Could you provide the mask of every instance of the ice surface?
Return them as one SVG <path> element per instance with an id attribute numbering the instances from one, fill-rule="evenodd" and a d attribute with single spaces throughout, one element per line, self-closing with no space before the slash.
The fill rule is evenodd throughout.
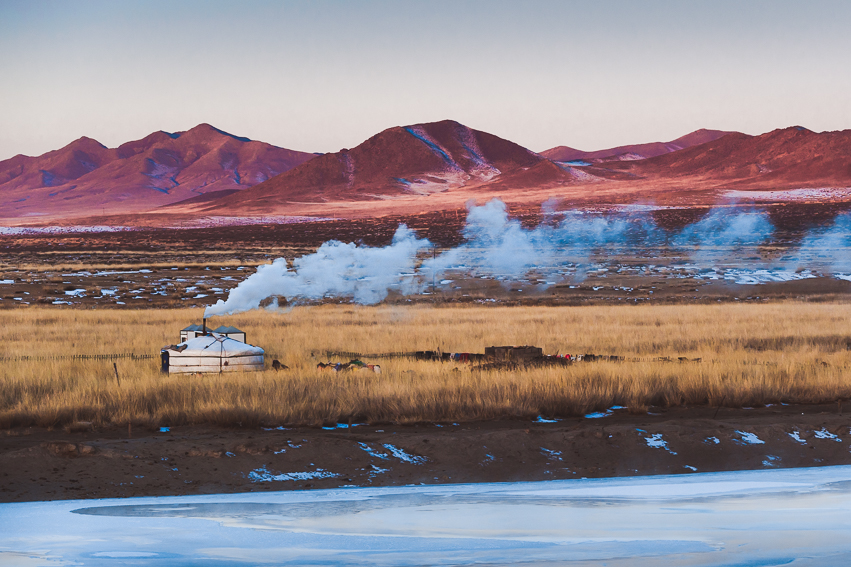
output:
<path id="1" fill-rule="evenodd" d="M 0 565 L 114 565 L 119 563 L 147 566 L 182 565 L 418 565 L 529 564 L 613 565 L 645 567 L 796 564 L 824 566 L 847 565 L 851 560 L 851 466 L 798 469 L 778 469 L 665 476 L 516 483 L 468 484 L 275 492 L 0 504 Z"/>

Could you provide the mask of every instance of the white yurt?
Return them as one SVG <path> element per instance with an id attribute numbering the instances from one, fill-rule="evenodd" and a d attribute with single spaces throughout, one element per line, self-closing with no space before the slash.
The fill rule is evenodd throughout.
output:
<path id="1" fill-rule="evenodd" d="M 186 373 L 201 372 L 216 373 L 238 371 L 252 371 L 265 369 L 264 358 L 265 353 L 263 349 L 217 333 L 212 332 L 185 341 L 177 345 L 173 345 L 162 350 L 162 370 L 171 373 Z"/>

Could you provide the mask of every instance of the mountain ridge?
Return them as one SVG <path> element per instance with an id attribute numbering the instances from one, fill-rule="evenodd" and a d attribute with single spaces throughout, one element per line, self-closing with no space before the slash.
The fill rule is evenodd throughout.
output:
<path id="1" fill-rule="evenodd" d="M 594 162 L 610 160 L 614 158 L 624 161 L 629 161 L 654 157 L 711 141 L 733 132 L 717 130 L 700 129 L 668 142 L 653 142 L 620 146 L 606 149 L 591 151 L 585 151 L 565 146 L 558 146 L 539 153 L 543 156 L 554 161 L 590 161 Z"/>
<path id="2" fill-rule="evenodd" d="M 161 131 L 154 132 L 141 139 L 123 143 L 116 148 L 108 148 L 96 140 L 83 136 L 61 148 L 38 156 L 17 155 L 0 163 L 0 205 L 6 216 L 30 216 L 73 215 L 93 208 L 113 212 L 132 212 L 180 201 L 212 191 L 243 189 L 277 175 L 313 158 L 315 154 L 290 150 L 231 134 L 203 122 L 188 131 L 172 133 Z"/>

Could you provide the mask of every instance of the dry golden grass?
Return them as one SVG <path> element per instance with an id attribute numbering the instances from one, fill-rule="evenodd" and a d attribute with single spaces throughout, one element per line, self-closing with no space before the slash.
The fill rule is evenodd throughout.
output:
<path id="1" fill-rule="evenodd" d="M 619 404 L 641 413 L 649 406 L 696 405 L 746 406 L 780 402 L 819 403 L 851 398 L 849 374 L 851 335 L 851 305 L 784 303 L 755 305 L 571 307 L 360 307 L 347 305 L 296 308 L 286 313 L 254 312 L 210 321 L 244 328 L 249 341 L 278 356 L 290 371 L 196 376 L 159 374 L 159 359 L 143 361 L 118 360 L 121 385 L 116 382 L 111 361 L 8 361 L 0 363 L 0 428 L 23 425 L 60 426 L 80 419 L 106 425 L 212 423 L 227 425 L 317 424 L 350 420 L 380 422 L 459 421 L 520 417 L 577 415 Z M 0 356 L 46 356 L 85 353 L 158 353 L 161 346 L 177 341 L 179 328 L 200 321 L 201 309 L 119 311 L 36 308 L 5 311 L 0 336 Z M 315 369 L 325 349 L 371 353 L 422 350 L 481 352 L 487 345 L 537 345 L 546 352 L 616 354 L 632 359 L 622 363 L 586 363 L 513 372 L 470 372 L 469 365 L 396 359 L 378 360 L 384 370 L 379 376 L 365 371 L 336 374 Z M 655 356 L 702 358 L 703 362 L 683 364 L 652 361 Z"/>

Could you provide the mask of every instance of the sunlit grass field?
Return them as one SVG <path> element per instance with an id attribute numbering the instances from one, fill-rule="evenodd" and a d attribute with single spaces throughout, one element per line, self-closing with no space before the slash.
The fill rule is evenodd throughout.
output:
<path id="1" fill-rule="evenodd" d="M 97 426 L 136 424 L 146 426 L 210 423 L 226 426 L 315 425 L 337 422 L 405 423 L 431 421 L 461 421 L 579 415 L 618 404 L 643 413 L 651 406 L 701 405 L 750 406 L 772 403 L 819 403 L 851 398 L 849 371 L 851 339 L 851 304 L 788 303 L 737 305 L 538 307 L 321 306 L 295 308 L 286 312 L 258 311 L 210 320 L 210 326 L 233 325 L 247 331 L 247 340 L 279 358 L 291 370 L 219 375 L 168 375 L 159 373 L 159 348 L 178 341 L 180 328 L 201 321 L 201 309 L 124 311 L 35 308 L 3 311 L 0 332 L 0 357 L 132 353 L 158 355 L 153 360 L 117 360 L 120 383 L 109 360 L 5 360 L 0 363 L 0 427 L 30 426 L 61 427 L 77 421 L 91 421 Z M 626 357 L 624 362 L 582 362 L 566 367 L 548 367 L 514 371 L 472 371 L 468 364 L 418 361 L 405 358 L 364 360 L 381 364 L 382 374 L 361 371 L 337 373 L 315 369 L 327 350 L 375 353 L 426 350 L 450 352 L 481 352 L 490 345 L 536 345 L 549 354 L 612 354 Z M 656 357 L 701 358 L 699 363 L 661 362 Z"/>

